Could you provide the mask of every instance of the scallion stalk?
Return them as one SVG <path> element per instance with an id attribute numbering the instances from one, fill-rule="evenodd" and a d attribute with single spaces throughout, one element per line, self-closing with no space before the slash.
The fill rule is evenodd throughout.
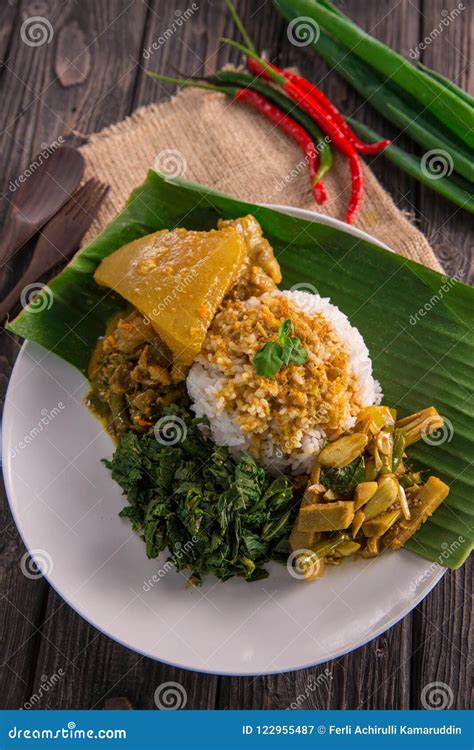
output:
<path id="1" fill-rule="evenodd" d="M 417 62 L 417 66 L 428 75 L 441 83 L 466 102 L 469 106 L 474 108 L 474 98 L 461 88 L 440 73 L 431 69 L 420 62 Z"/>
<path id="2" fill-rule="evenodd" d="M 321 29 L 335 38 L 356 56 L 365 62 L 385 79 L 389 79 L 403 91 L 412 95 L 418 102 L 429 110 L 443 124 L 462 139 L 468 146 L 474 147 L 473 112 L 469 105 L 439 81 L 414 66 L 399 54 L 369 35 L 347 18 L 329 10 L 326 3 L 323 5 L 316 0 L 273 0 L 275 6 L 287 17 L 295 18 L 303 16 L 311 18 Z"/>
<path id="3" fill-rule="evenodd" d="M 469 190 L 469 183 L 465 183 L 465 187 L 461 186 L 459 182 L 447 177 L 433 178 L 422 168 L 420 159 L 391 144 L 380 154 L 395 164 L 403 171 L 412 176 L 420 182 L 471 213 L 474 213 L 474 192 Z M 371 142 L 375 142 L 380 139 L 380 135 L 354 118 L 347 118 L 354 130 L 362 137 Z"/>

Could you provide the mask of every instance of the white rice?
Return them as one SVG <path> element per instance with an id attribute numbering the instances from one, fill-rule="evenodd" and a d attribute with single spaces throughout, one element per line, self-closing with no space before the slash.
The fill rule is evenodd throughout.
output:
<path id="1" fill-rule="evenodd" d="M 210 363 L 203 356 L 199 356 L 195 361 L 188 375 L 187 382 L 187 389 L 192 402 L 192 409 L 198 417 L 207 417 L 210 423 L 212 438 L 216 444 L 228 446 L 236 459 L 251 447 L 249 438 L 235 419 L 232 412 L 227 409 L 223 398 L 217 396 L 225 383 L 226 377 L 216 365 Z M 359 331 L 351 325 L 346 315 L 330 302 L 329 298 L 323 298 L 318 295 L 300 291 L 275 291 L 271 295 L 285 295 L 307 315 L 312 316 L 322 314 L 330 324 L 349 355 L 351 370 L 359 386 L 361 405 L 366 406 L 380 403 L 382 399 L 381 385 L 373 377 L 369 351 Z M 316 455 L 320 450 L 326 436 L 320 425 L 316 424 L 299 437 L 296 449 L 291 455 L 285 455 L 273 443 L 271 429 L 264 437 L 263 455 L 260 460 L 274 473 L 289 472 L 295 474 L 308 473 Z M 259 298 L 250 298 L 246 304 L 253 307 L 259 304 Z M 345 425 L 345 429 L 349 429 L 353 426 L 355 419 L 350 417 Z"/>
<path id="2" fill-rule="evenodd" d="M 323 298 L 318 295 L 300 291 L 286 291 L 282 293 L 290 299 L 308 315 L 322 314 L 330 323 L 349 354 L 351 363 L 350 368 L 358 381 L 361 400 L 363 406 L 378 404 L 382 401 L 382 393 L 380 383 L 373 378 L 372 365 L 369 351 L 358 329 L 352 326 L 347 316 L 336 306 L 330 302 L 330 298 Z"/>

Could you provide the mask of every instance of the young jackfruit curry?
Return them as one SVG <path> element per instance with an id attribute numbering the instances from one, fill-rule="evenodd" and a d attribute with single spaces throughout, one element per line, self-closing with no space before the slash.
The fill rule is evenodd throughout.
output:
<path id="1" fill-rule="evenodd" d="M 131 242 L 105 258 L 96 270 L 95 281 L 119 294 L 129 304 L 126 313 L 110 320 L 91 357 L 89 372 L 91 387 L 87 403 L 104 421 L 118 445 L 112 459 L 105 462 L 130 502 L 122 513 L 142 536 L 149 558 L 166 549 L 177 569 L 190 572 L 189 583 L 198 584 L 210 573 L 223 580 L 237 575 L 251 581 L 268 575 L 264 564 L 273 559 L 291 565 L 304 581 L 321 577 L 326 565 L 337 565 L 352 554 L 368 558 L 402 547 L 447 496 L 449 486 L 411 465 L 409 446 L 442 427 L 443 421 L 433 406 L 403 419 L 382 401 L 382 388 L 373 375 L 370 354 L 359 332 L 330 300 L 301 290 L 279 291 L 280 266 L 255 217 L 248 216 L 222 222 L 210 231 L 164 230 Z"/>

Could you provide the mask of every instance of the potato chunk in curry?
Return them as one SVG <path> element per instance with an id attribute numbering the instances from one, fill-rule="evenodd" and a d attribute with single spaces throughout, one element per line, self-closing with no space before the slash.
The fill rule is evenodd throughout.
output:
<path id="1" fill-rule="evenodd" d="M 235 282 L 248 257 L 248 249 L 242 234 L 232 225 L 218 230 L 204 231 L 191 231 L 181 228 L 170 231 L 166 230 L 145 236 L 124 246 L 104 259 L 96 270 L 94 277 L 97 283 L 111 288 L 132 304 L 146 317 L 173 355 L 175 364 L 184 367 L 189 366 L 201 349 L 208 328 L 221 302 Z"/>

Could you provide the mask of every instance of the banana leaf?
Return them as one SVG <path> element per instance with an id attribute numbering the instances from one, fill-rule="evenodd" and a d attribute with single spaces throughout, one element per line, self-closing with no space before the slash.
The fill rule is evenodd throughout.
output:
<path id="1" fill-rule="evenodd" d="M 371 353 L 375 374 L 383 386 L 385 403 L 397 408 L 400 417 L 434 404 L 446 420 L 446 428 L 432 446 L 421 442 L 409 450 L 416 460 L 451 486 L 448 499 L 405 546 L 428 559 L 451 568 L 459 567 L 472 549 L 474 512 L 474 435 L 472 426 L 474 415 L 474 289 L 334 227 L 289 216 L 265 207 L 252 205 L 192 183 L 170 179 L 151 171 L 143 184 L 133 192 L 124 210 L 94 241 L 78 253 L 66 269 L 49 284 L 49 297 L 24 310 L 8 327 L 10 331 L 44 346 L 84 372 L 97 337 L 103 334 L 107 319 L 122 308 L 123 302 L 117 295 L 96 285 L 92 275 L 100 260 L 127 242 L 150 232 L 177 226 L 206 230 L 216 226 L 217 218 L 234 218 L 251 212 L 259 220 L 283 270 L 283 288 L 311 285 L 341 308 L 362 333 Z"/>

